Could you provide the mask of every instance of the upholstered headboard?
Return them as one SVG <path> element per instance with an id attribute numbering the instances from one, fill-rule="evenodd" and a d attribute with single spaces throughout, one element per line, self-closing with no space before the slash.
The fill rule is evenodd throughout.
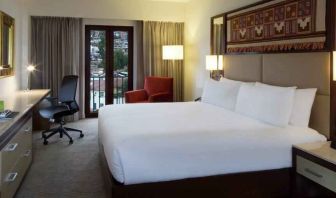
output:
<path id="1" fill-rule="evenodd" d="M 329 130 L 330 128 L 330 53 L 326 52 L 319 53 L 301 53 L 279 54 L 237 55 L 229 55 L 225 56 L 224 72 L 226 77 L 230 79 L 245 81 L 257 81 L 280 86 L 296 86 L 299 88 L 318 88 L 317 95 L 313 107 L 310 122 L 310 127 L 320 132 L 329 138 L 330 134 Z"/>

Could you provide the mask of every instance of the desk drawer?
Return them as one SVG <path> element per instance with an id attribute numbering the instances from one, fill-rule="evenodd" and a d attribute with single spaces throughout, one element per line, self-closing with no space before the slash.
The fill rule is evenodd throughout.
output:
<path id="1" fill-rule="evenodd" d="M 296 171 L 300 174 L 321 185 L 335 192 L 336 192 L 336 172 L 333 171 L 318 164 L 304 158 L 300 156 L 296 156 L 296 160 L 297 166 Z"/>
<path id="2" fill-rule="evenodd" d="M 27 150 L 24 154 L 25 155 L 21 155 L 19 159 L 13 168 L 6 174 L 5 173 L 4 179 L 2 183 L 1 190 L 1 198 L 12 198 L 15 194 L 27 170 L 32 160 L 32 154 L 31 150 Z"/>

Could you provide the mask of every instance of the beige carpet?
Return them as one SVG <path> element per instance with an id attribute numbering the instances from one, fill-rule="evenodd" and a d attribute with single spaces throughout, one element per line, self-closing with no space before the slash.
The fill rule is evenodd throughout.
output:
<path id="1" fill-rule="evenodd" d="M 17 198 L 101 198 L 105 197 L 104 186 L 99 159 L 99 155 L 97 135 L 97 119 L 88 119 L 68 124 L 67 126 L 83 130 L 85 137 L 80 139 L 78 133 L 70 133 L 74 140 L 73 146 L 68 144 L 68 140 L 65 136 L 61 140 L 57 134 L 49 140 L 49 145 L 44 146 L 41 137 L 41 133 L 34 133 L 33 138 L 33 163 L 21 186 L 16 195 Z"/>

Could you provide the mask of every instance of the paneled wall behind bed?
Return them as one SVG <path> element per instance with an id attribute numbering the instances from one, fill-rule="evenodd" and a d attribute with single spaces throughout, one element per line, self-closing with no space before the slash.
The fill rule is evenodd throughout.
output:
<path id="1" fill-rule="evenodd" d="M 318 88 L 317 95 L 313 106 L 310 123 L 310 127 L 320 132 L 329 138 L 330 136 L 330 87 L 330 74 L 331 70 L 330 63 L 330 52 L 317 52 L 315 53 L 293 53 L 271 54 L 238 55 L 226 55 L 224 60 L 225 62 L 224 67 L 225 77 L 236 80 L 249 81 L 256 81 L 279 86 L 296 86 L 299 88 Z"/>

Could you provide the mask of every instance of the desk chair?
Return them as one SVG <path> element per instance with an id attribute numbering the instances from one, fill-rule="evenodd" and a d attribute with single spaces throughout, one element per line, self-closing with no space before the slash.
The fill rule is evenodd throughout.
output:
<path id="1" fill-rule="evenodd" d="M 68 131 L 80 132 L 80 137 L 85 137 L 81 130 L 65 127 L 65 123 L 64 118 L 65 116 L 72 115 L 79 111 L 79 107 L 75 99 L 78 79 L 78 76 L 71 75 L 69 76 L 65 76 L 62 81 L 58 98 L 52 97 L 46 98 L 50 102 L 50 106 L 39 110 L 40 115 L 44 118 L 49 119 L 50 122 L 59 124 L 59 127 L 49 129 L 42 132 L 42 137 L 44 140 L 44 145 L 48 145 L 48 138 L 58 133 L 59 133 L 61 139 L 65 135 L 70 139 L 69 144 L 73 144 L 73 139 L 68 133 Z"/>

